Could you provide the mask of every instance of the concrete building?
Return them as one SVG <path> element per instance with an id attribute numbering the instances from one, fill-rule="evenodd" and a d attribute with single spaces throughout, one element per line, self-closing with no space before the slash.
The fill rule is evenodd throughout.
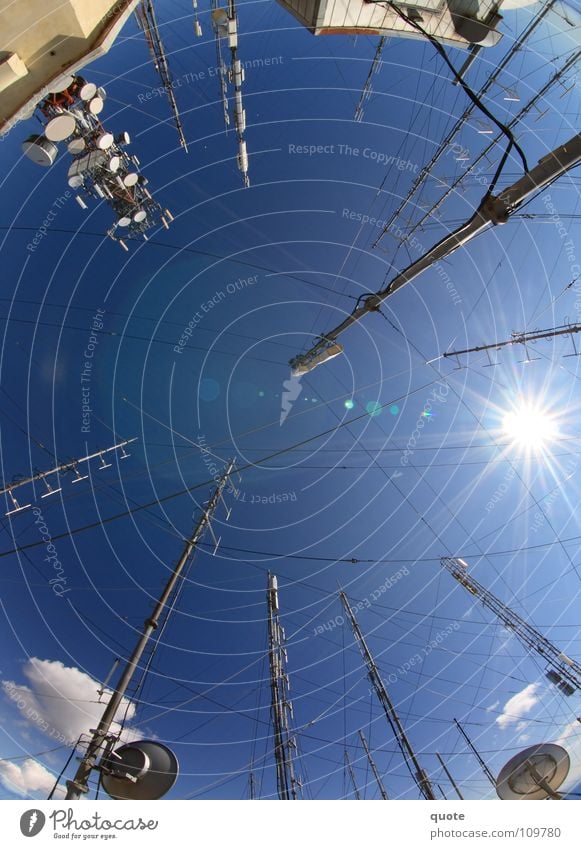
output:
<path id="1" fill-rule="evenodd" d="M 419 38 L 423 37 L 418 31 L 400 17 L 395 10 L 384 4 L 373 0 L 279 0 L 277 1 L 315 35 L 343 34 L 388 35 Z M 501 18 L 498 12 L 503 0 L 406 0 L 399 4 L 403 12 L 416 20 L 429 33 L 445 44 L 467 48 L 471 45 L 493 46 L 500 40 L 501 34 L 495 29 Z"/>
<path id="2" fill-rule="evenodd" d="M 20 120 L 29 117 L 38 101 L 42 99 L 60 79 L 80 69 L 109 50 L 119 32 L 140 0 L 26 0 L 0 0 L 0 132 L 5 132 Z"/>

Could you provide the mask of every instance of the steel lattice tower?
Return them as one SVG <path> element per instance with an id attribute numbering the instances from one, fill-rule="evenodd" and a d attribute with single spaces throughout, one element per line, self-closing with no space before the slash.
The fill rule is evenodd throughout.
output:
<path id="1" fill-rule="evenodd" d="M 434 790 L 426 773 L 421 767 L 413 750 L 393 704 L 389 696 L 374 659 L 368 648 L 363 635 L 345 593 L 341 590 L 340 597 L 343 605 L 351 624 L 355 637 L 368 670 L 368 676 L 383 708 L 407 767 L 418 787 L 423 797 L 428 800 L 436 800 Z"/>
<path id="2" fill-rule="evenodd" d="M 268 572 L 267 596 L 269 657 L 271 688 L 271 711 L 274 733 L 274 752 L 276 764 L 278 796 L 282 800 L 296 800 L 300 794 L 302 786 L 300 779 L 295 776 L 294 760 L 297 750 L 296 739 L 292 733 L 290 721 L 293 714 L 292 702 L 289 697 L 289 679 L 286 670 L 287 656 L 284 631 L 278 619 L 278 590 L 276 577 Z"/>
<path id="3" fill-rule="evenodd" d="M 440 562 L 460 584 L 481 601 L 483 605 L 493 612 L 508 630 L 512 632 L 526 649 L 536 652 L 547 664 L 546 677 L 566 695 L 571 695 L 577 690 L 581 689 L 581 666 L 562 652 L 544 636 L 468 574 L 466 562 L 459 558 L 443 557 Z"/>

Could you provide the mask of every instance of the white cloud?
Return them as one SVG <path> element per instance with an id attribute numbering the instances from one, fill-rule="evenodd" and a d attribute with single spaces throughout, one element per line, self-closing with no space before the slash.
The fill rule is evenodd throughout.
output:
<path id="1" fill-rule="evenodd" d="M 503 708 L 503 713 L 498 716 L 495 721 L 501 729 L 505 729 L 512 724 L 517 722 L 531 711 L 540 700 L 537 691 L 539 687 L 539 683 L 534 683 L 529 685 L 509 699 L 505 704 Z"/>
<path id="2" fill-rule="evenodd" d="M 0 761 L 0 782 L 10 792 L 16 795 L 28 797 L 32 794 L 39 793 L 44 797 L 52 790 L 56 777 L 37 761 L 32 758 L 28 758 L 21 765 L 8 760 Z M 67 789 L 62 785 L 58 785 L 54 798 L 64 798 Z"/>
<path id="3" fill-rule="evenodd" d="M 107 691 L 103 702 L 99 703 L 97 691 L 99 683 L 77 668 L 65 666 L 62 662 L 32 658 L 22 668 L 27 684 L 17 684 L 12 681 L 2 681 L 2 687 L 6 697 L 12 702 L 28 725 L 35 727 L 56 742 L 68 743 L 76 741 L 81 733 L 85 734 L 96 726 L 104 710 Z M 115 719 L 120 719 L 127 713 L 128 722 L 134 716 L 135 706 L 124 698 Z M 126 728 L 122 736 L 123 741 L 135 740 L 139 736 L 135 730 Z M 117 733 L 119 729 L 118 723 L 113 723 L 112 732 Z"/>
<path id="4" fill-rule="evenodd" d="M 566 792 L 578 786 L 581 782 L 581 724 L 576 720 L 574 720 L 564 727 L 555 741 L 557 744 L 562 746 L 567 750 L 571 760 L 571 768 L 567 779 L 563 785 L 562 790 Z"/>
<path id="5" fill-rule="evenodd" d="M 486 712 L 490 712 L 494 711 L 499 705 L 501 701 L 497 700 L 495 702 L 486 708 Z"/>

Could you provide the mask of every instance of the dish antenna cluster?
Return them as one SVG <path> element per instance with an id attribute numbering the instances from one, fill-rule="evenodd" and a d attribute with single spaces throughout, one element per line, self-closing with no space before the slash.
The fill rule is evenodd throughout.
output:
<path id="1" fill-rule="evenodd" d="M 91 197 L 106 201 L 115 212 L 116 221 L 106 234 L 128 251 L 127 245 L 118 234 L 141 235 L 147 240 L 146 231 L 160 221 L 167 229 L 172 218 L 171 213 L 154 200 L 146 187 L 148 180 L 136 169 L 140 162 L 136 156 L 128 154 L 125 149 L 130 142 L 129 132 L 122 132 L 115 136 L 106 130 L 99 117 L 104 107 L 106 93 L 104 89 L 78 76 L 67 76 L 37 105 L 36 115 L 43 126 L 43 133 L 30 135 L 23 143 L 22 148 L 26 156 L 37 164 L 48 168 L 56 160 L 59 143 L 65 142 L 72 161 L 68 171 L 68 182 L 70 187 L 82 193 L 74 196 L 81 208 L 86 209 L 85 198 Z"/>

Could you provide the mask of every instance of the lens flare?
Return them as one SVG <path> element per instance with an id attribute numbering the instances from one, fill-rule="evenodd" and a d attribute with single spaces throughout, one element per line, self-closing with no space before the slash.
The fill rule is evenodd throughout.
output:
<path id="1" fill-rule="evenodd" d="M 557 435 L 557 429 L 552 415 L 546 411 L 530 402 L 521 402 L 516 408 L 505 415 L 503 422 L 503 431 L 515 445 L 531 450 L 544 448 Z"/>

